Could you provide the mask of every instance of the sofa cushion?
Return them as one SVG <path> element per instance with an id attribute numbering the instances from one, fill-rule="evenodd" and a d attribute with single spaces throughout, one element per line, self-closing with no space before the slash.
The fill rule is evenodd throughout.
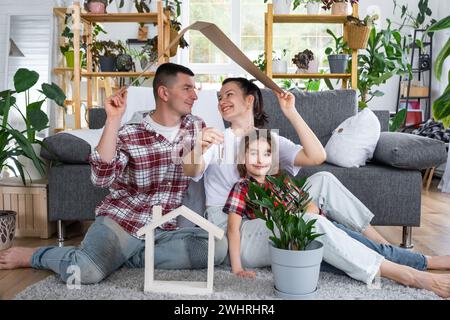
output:
<path id="1" fill-rule="evenodd" d="M 45 138 L 43 142 L 46 146 L 41 149 L 40 156 L 48 160 L 64 162 L 65 163 L 70 163 L 77 164 L 88 163 L 88 158 L 90 154 L 91 150 L 91 145 L 85 140 L 71 134 L 67 133 L 59 133 L 52 136 Z"/>
<path id="2" fill-rule="evenodd" d="M 357 114 L 347 119 L 343 122 L 334 130 L 332 135 L 325 147 L 327 155 L 327 162 L 336 165 L 347 168 L 364 166 L 367 160 L 372 158 L 375 149 L 380 135 L 380 123 L 377 117 L 368 107 Z"/>
<path id="3" fill-rule="evenodd" d="M 404 169 L 416 169 L 418 170 L 438 166 L 446 161 L 447 156 L 445 143 L 441 141 L 411 134 L 395 132 L 382 132 L 376 148 L 374 154 L 373 160 L 377 162 Z"/>

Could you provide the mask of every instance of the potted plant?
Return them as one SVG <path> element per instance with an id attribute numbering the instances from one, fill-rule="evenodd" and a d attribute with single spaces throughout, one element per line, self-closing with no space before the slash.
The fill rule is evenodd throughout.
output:
<path id="1" fill-rule="evenodd" d="M 366 49 L 369 35 L 373 25 L 373 22 L 378 19 L 378 15 L 374 15 L 370 16 L 368 15 L 362 20 L 361 20 L 353 16 L 349 15 L 347 18 L 346 26 L 348 30 L 348 47 L 351 49 Z"/>
<path id="2" fill-rule="evenodd" d="M 288 50 L 287 49 L 283 49 L 280 54 L 276 54 L 278 53 L 274 51 L 274 57 L 272 61 L 272 72 L 276 74 L 286 74 L 287 72 L 287 62 L 285 59 L 287 55 Z"/>
<path id="3" fill-rule="evenodd" d="M 319 14 L 320 8 L 320 4 L 323 2 L 320 0 L 302 0 L 303 3 L 305 3 L 305 6 L 307 10 L 307 14 L 310 15 L 315 15 Z"/>
<path id="4" fill-rule="evenodd" d="M 123 72 L 128 72 L 134 69 L 134 65 L 133 60 L 130 54 L 128 54 L 127 50 L 121 41 L 119 41 L 117 45 L 118 54 L 116 58 L 116 67 L 118 71 Z"/>
<path id="5" fill-rule="evenodd" d="M 278 190 L 274 193 L 270 188 L 266 188 L 255 182 L 250 182 L 247 197 L 247 201 L 254 211 L 257 217 L 266 221 L 266 225 L 271 233 L 269 245 L 276 293 L 279 297 L 292 299 L 307 298 L 313 296 L 316 290 L 320 271 L 320 266 L 323 256 L 323 244 L 315 239 L 322 235 L 314 231 L 316 219 L 305 221 L 304 216 L 307 207 L 310 201 L 305 182 L 306 178 L 299 180 L 289 178 L 283 174 L 277 177 L 267 176 L 267 180 Z"/>
<path id="6" fill-rule="evenodd" d="M 300 5 L 302 0 L 272 0 L 273 8 L 273 13 L 276 14 L 289 14 L 291 11 L 291 7 L 293 4 L 293 10 L 294 10 Z M 268 0 L 264 0 L 264 3 L 267 3 Z"/>
<path id="7" fill-rule="evenodd" d="M 74 34 L 72 31 L 73 24 L 72 17 L 72 13 L 66 13 L 64 21 L 64 28 L 60 36 L 64 38 L 64 44 L 60 46 L 60 51 L 64 57 L 66 62 L 66 66 L 69 68 L 74 68 L 74 49 L 73 42 Z M 84 66 L 86 62 L 83 51 L 80 50 L 79 55 L 82 66 Z"/>
<path id="8" fill-rule="evenodd" d="M 330 68 L 330 73 L 346 73 L 347 68 L 348 66 L 348 62 L 350 57 L 348 53 L 348 48 L 346 44 L 343 40 L 343 37 L 337 37 L 329 28 L 325 31 L 332 36 L 334 41 L 334 48 L 328 46 L 325 50 L 325 54 L 327 54 Z"/>
<path id="9" fill-rule="evenodd" d="M 262 72 L 264 72 L 266 71 L 267 61 L 265 56 L 265 52 L 261 53 L 260 53 L 255 60 L 252 61 L 252 63 L 256 65 Z"/>
<path id="10" fill-rule="evenodd" d="M 9 168 L 17 177 L 17 172 L 11 164 L 13 162 L 25 185 L 26 173 L 30 179 L 37 179 L 45 175 L 44 163 L 38 156 L 42 142 L 36 138 L 36 133 L 47 128 L 49 120 L 45 112 L 41 110 L 43 103 L 48 99 L 52 100 L 60 106 L 64 108 L 65 95 L 61 89 L 54 83 L 51 84 L 43 83 L 40 91 L 44 97 L 39 97 L 37 101 L 30 101 L 30 94 L 29 90 L 38 82 L 39 76 L 37 72 L 22 68 L 17 70 L 14 76 L 14 90 L 7 90 L 0 93 L 0 105 L 1 109 L 0 116 L 0 168 Z M 12 108 L 18 112 L 25 125 L 25 129 L 20 131 L 12 126 L 9 122 L 9 115 Z M 25 101 L 25 107 L 21 109 L 17 103 L 20 101 Z M 23 97 L 15 98 L 23 92 Z M 21 112 L 25 109 L 25 113 Z"/>
<path id="11" fill-rule="evenodd" d="M 105 72 L 112 72 L 116 71 L 116 58 L 119 52 L 118 47 L 116 43 L 110 40 L 107 41 L 104 40 L 100 41 L 96 41 L 91 44 L 91 52 L 94 65 L 100 68 L 100 71 Z"/>
<path id="12" fill-rule="evenodd" d="M 11 247 L 14 238 L 15 232 L 16 220 L 17 212 L 8 210 L 0 210 L 0 252 L 7 249 Z"/>
<path id="13" fill-rule="evenodd" d="M 317 58 L 316 60 L 312 51 L 308 49 L 305 49 L 305 50 L 296 54 L 292 60 L 292 62 L 296 65 L 298 69 L 297 69 L 296 73 L 317 73 L 318 71 L 318 63 Z"/>
<path id="14" fill-rule="evenodd" d="M 351 5 L 358 3 L 358 0 L 322 0 L 323 6 L 321 7 L 325 10 L 330 10 L 331 8 L 331 14 L 334 15 L 350 15 L 352 11 L 352 9 Z"/>
<path id="15" fill-rule="evenodd" d="M 107 8 L 108 4 L 112 2 L 112 0 L 87 0 L 85 3 L 85 8 L 89 13 L 96 14 L 105 14 L 106 12 L 106 6 Z"/>
<path id="16" fill-rule="evenodd" d="M 119 13 L 130 13 L 132 10 L 133 5 L 133 1 L 131 0 L 115 0 L 117 11 Z"/>

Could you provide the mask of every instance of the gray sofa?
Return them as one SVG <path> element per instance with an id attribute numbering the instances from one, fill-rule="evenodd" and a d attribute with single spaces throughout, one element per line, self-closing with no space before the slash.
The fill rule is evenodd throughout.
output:
<path id="1" fill-rule="evenodd" d="M 446 160 L 446 151 L 445 144 L 439 141 L 402 133 L 388 133 L 388 129 L 389 111 L 376 111 L 381 124 L 382 133 L 373 158 L 366 166 L 358 168 L 344 168 L 326 163 L 319 166 L 303 168 L 298 176 L 308 176 L 319 171 L 328 171 L 333 174 L 374 213 L 373 225 L 403 226 L 403 246 L 409 247 L 411 243 L 411 235 L 412 227 L 420 226 L 421 210 L 421 188 L 422 184 L 421 169 L 438 165 Z M 49 151 L 42 149 L 41 155 L 52 162 L 49 172 L 49 220 L 58 222 L 58 239 L 63 242 L 63 222 L 77 220 L 93 220 L 95 207 L 109 191 L 94 187 L 90 180 L 90 168 L 87 161 L 90 150 L 88 143 L 69 134 L 63 133 L 45 139 Z M 352 90 L 338 90 L 312 93 L 294 92 L 296 96 L 296 108 L 315 133 L 324 146 L 334 130 L 342 121 L 357 113 L 357 99 L 356 92 Z M 280 134 L 298 143 L 298 138 L 294 130 L 280 111 L 276 96 L 269 90 L 262 90 L 265 109 L 269 116 L 269 128 L 279 129 Z M 204 211 L 204 192 L 202 180 L 198 183 L 191 182 L 183 203 L 202 215 Z M 105 119 L 104 109 L 91 109 L 89 116 L 91 129 L 103 127 Z"/>

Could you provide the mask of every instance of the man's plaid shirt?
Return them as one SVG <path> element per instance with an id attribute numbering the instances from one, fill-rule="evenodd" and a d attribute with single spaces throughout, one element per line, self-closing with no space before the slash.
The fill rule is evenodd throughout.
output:
<path id="1" fill-rule="evenodd" d="M 192 149 L 197 137 L 196 122 L 198 128 L 202 128 L 206 125 L 201 119 L 190 114 L 181 118 L 180 130 L 172 144 L 165 137 L 155 131 L 148 121 L 148 114 L 141 123 L 124 125 L 118 132 L 117 152 L 115 157 L 109 164 L 102 161 L 99 153 L 95 149 L 90 156 L 90 162 L 92 171 L 91 178 L 94 185 L 101 187 L 109 187 L 110 193 L 96 208 L 96 216 L 110 216 L 129 233 L 135 237 L 138 230 L 152 221 L 152 207 L 156 205 L 162 206 L 163 215 L 180 206 L 184 195 L 190 181 L 189 177 L 184 176 L 181 158 Z M 164 230 L 173 230 L 177 228 L 175 218 L 160 227 Z"/>

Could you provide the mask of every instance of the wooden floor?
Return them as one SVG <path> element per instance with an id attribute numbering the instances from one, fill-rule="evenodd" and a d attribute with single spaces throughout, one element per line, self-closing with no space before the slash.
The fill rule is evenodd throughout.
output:
<path id="1" fill-rule="evenodd" d="M 413 242 L 415 246 L 413 250 L 421 252 L 427 255 L 450 255 L 450 194 L 438 192 L 436 187 L 440 179 L 434 179 L 429 191 L 422 191 L 422 213 L 421 228 L 413 228 Z M 11 271 L 0 271 L 0 299 L 11 299 L 17 294 L 32 284 L 41 280 L 53 273 L 48 271 L 29 269 L 20 269 Z M 388 241 L 394 244 L 401 243 L 402 227 L 375 227 Z M 34 238 L 15 239 L 14 245 L 32 247 L 51 245 L 56 244 L 56 238 L 45 240 Z M 82 233 L 76 226 L 70 232 L 72 235 L 65 245 L 78 245 L 82 239 Z"/>

